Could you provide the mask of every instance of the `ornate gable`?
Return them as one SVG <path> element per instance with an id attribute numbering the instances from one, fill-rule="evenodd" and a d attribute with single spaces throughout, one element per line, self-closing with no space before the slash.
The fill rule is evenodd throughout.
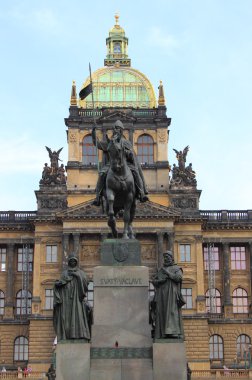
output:
<path id="1" fill-rule="evenodd" d="M 101 207 L 99 207 L 92 205 L 92 201 L 88 201 L 72 207 L 71 207 L 64 211 L 57 213 L 57 217 L 64 220 L 83 219 L 98 219 L 102 220 L 107 219 L 107 216 L 104 209 L 103 211 Z M 135 219 L 172 219 L 176 218 L 180 216 L 180 211 L 172 207 L 168 207 L 162 206 L 156 203 L 150 201 L 145 203 L 138 203 L 136 210 Z"/>

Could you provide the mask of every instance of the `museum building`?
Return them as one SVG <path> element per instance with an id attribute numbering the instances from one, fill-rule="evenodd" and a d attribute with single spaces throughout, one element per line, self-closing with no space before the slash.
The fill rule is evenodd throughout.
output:
<path id="1" fill-rule="evenodd" d="M 103 67 L 92 73 L 93 92 L 81 99 L 77 94 L 76 83 L 72 84 L 69 113 L 65 121 L 67 130 L 68 162 L 58 167 L 59 152 L 48 149 L 50 164 L 45 165 L 36 193 L 37 211 L 0 211 L 0 364 L 10 369 L 30 364 L 35 371 L 46 371 L 51 363 L 52 347 L 55 337 L 52 320 L 53 308 L 53 286 L 66 264 L 68 254 L 73 251 L 78 258 L 80 266 L 90 277 L 88 301 L 93 307 L 93 267 L 100 265 L 100 243 L 110 235 L 103 203 L 98 207 L 93 204 L 99 169 L 104 165 L 104 155 L 93 145 L 91 132 L 95 120 L 98 138 L 102 140 L 111 135 L 113 126 L 117 120 L 121 120 L 124 127 L 124 135 L 132 144 L 140 162 L 148 190 L 149 202 L 138 202 L 134 222 L 134 231 L 141 244 L 142 265 L 149 267 L 150 280 L 155 272 L 162 264 L 163 252 L 172 249 L 175 261 L 183 268 L 184 278 L 182 292 L 186 301 L 183 311 L 187 360 L 192 370 L 220 368 L 224 365 L 243 368 L 251 362 L 252 320 L 251 315 L 252 239 L 252 210 L 199 210 L 200 190 L 197 189 L 196 175 L 191 164 L 187 165 L 188 147 L 174 153 L 169 143 L 169 128 L 172 120 L 167 116 L 163 83 L 156 84 L 157 93 L 145 74 L 133 68 L 127 52 L 128 40 L 117 16 L 106 40 L 107 52 Z M 168 156 L 176 155 L 178 163 L 171 168 L 168 161 Z M 79 90 L 88 88 L 90 81 L 89 75 Z M 123 224 L 122 218 L 118 218 L 117 223 L 121 232 Z M 153 295 L 153 287 L 150 281 L 150 300 Z"/>

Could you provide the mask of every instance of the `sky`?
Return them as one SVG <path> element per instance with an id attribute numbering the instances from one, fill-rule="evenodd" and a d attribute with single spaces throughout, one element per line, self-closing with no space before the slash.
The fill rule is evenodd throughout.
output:
<path id="1" fill-rule="evenodd" d="M 120 16 L 119 23 L 124 28 L 129 41 L 128 52 L 133 68 L 142 71 L 149 79 L 158 95 L 159 80 L 163 81 L 168 116 L 172 118 L 169 141 L 168 156 L 170 164 L 177 163 L 173 148 L 180 150 L 189 145 L 188 162 L 192 162 L 197 175 L 198 189 L 202 190 L 200 205 L 201 210 L 238 209 L 252 209 L 251 193 L 252 185 L 251 155 L 252 151 L 252 106 L 251 102 L 252 80 L 252 0 L 140 0 L 136 1 L 102 0 L 85 1 L 77 0 L 14 0 L 0 2 L 0 37 L 1 45 L 0 80 L 0 210 L 32 211 L 37 208 L 34 190 L 38 190 L 44 163 L 50 161 L 45 146 L 57 150 L 64 146 L 60 156 L 67 165 L 67 145 L 64 118 L 68 116 L 72 80 L 76 81 L 78 92 L 88 75 L 88 65 L 90 61 L 93 71 L 102 67 L 106 53 L 106 39 L 109 30 L 114 24 L 114 16 L 117 11 Z"/>

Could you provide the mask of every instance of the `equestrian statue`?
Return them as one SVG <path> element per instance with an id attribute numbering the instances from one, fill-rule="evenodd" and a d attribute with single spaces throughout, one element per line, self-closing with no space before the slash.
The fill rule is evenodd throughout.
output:
<path id="1" fill-rule="evenodd" d="M 141 202 L 145 202 L 149 200 L 147 196 L 148 192 L 145 183 L 141 167 L 131 144 L 123 135 L 124 125 L 119 119 L 114 124 L 111 140 L 106 134 L 106 140 L 99 140 L 96 135 L 96 125 L 94 125 L 92 132 L 92 137 L 93 143 L 98 149 L 102 150 L 104 155 L 103 160 L 104 164 L 99 173 L 96 189 L 96 197 L 93 204 L 99 207 L 104 196 L 106 203 L 106 209 L 108 216 L 108 224 L 111 229 L 114 238 L 118 238 L 118 233 L 116 227 L 116 220 L 115 218 L 119 211 L 123 210 L 124 229 L 123 234 L 123 238 L 128 239 L 133 239 L 134 235 L 132 227 L 132 222 L 134 218 L 136 206 L 136 198 Z"/>

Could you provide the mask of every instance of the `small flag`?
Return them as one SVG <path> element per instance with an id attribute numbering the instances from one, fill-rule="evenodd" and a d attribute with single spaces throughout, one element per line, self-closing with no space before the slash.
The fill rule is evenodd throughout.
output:
<path id="1" fill-rule="evenodd" d="M 79 96 L 81 100 L 85 99 L 91 92 L 92 94 L 93 89 L 92 88 L 92 83 L 90 83 L 80 91 Z"/>

